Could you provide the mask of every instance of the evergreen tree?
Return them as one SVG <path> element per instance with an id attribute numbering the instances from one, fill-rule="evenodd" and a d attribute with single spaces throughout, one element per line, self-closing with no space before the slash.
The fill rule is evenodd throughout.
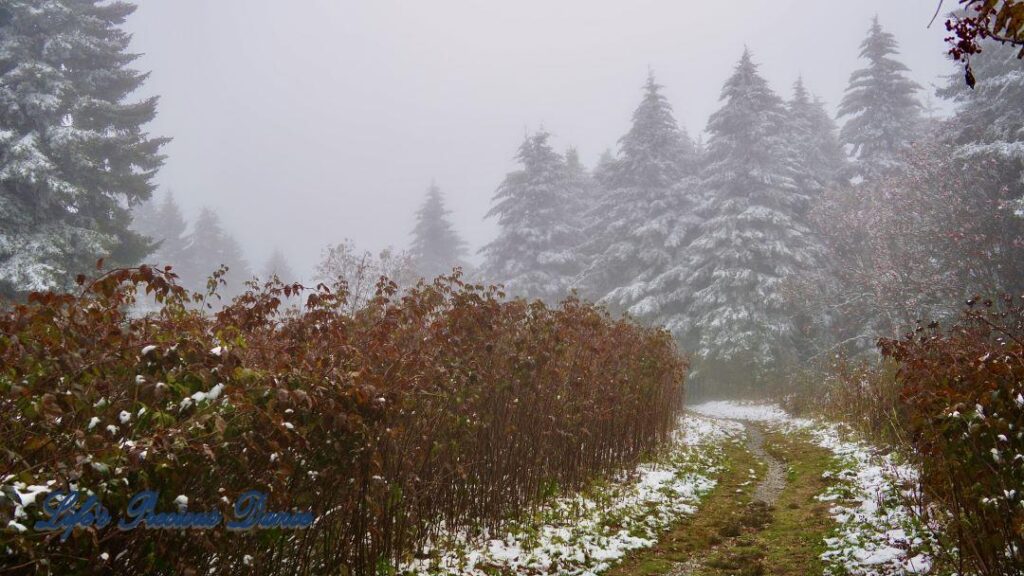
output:
<path id="1" fill-rule="evenodd" d="M 192 232 L 188 235 L 184 253 L 184 261 L 179 271 L 183 284 L 194 290 L 205 290 L 207 279 L 222 266 L 228 267 L 228 273 L 224 277 L 227 287 L 219 291 L 220 296 L 229 297 L 240 292 L 245 282 L 252 278 L 252 274 L 238 242 L 224 230 L 217 213 L 208 208 L 203 208 L 194 224 Z"/>
<path id="2" fill-rule="evenodd" d="M 570 200 L 575 202 L 579 207 L 584 207 L 591 202 L 597 193 L 597 185 L 593 177 L 579 158 L 579 154 L 575 147 L 570 147 L 566 150 L 565 157 L 565 161 L 568 177 L 570 181 L 570 186 L 575 187 L 577 192 L 570 195 Z"/>
<path id="3" fill-rule="evenodd" d="M 564 159 L 548 145 L 549 134 L 542 130 L 524 140 L 516 157 L 523 168 L 507 175 L 494 196 L 494 204 L 486 217 L 497 217 L 500 230 L 497 238 L 480 251 L 486 256 L 482 272 L 488 280 L 503 284 L 510 293 L 519 296 L 542 299 L 550 303 L 558 302 L 568 294 L 573 277 L 578 273 L 579 261 L 575 248 L 579 240 L 579 231 L 573 225 L 572 207 L 576 201 L 570 195 L 569 177 Z"/>
<path id="4" fill-rule="evenodd" d="M 995 213 L 1011 205 L 1019 216 L 1024 214 L 1024 103 L 1024 68 L 1014 48 L 992 41 L 983 43 L 984 50 L 970 59 L 977 82 L 973 90 L 966 86 L 959 71 L 949 76 L 948 85 L 938 91 L 938 95 L 955 103 L 955 115 L 945 126 L 944 140 L 953 146 L 953 158 L 967 165 L 963 171 L 976 174 L 970 190 L 973 201 Z M 1024 283 L 1024 279 L 1015 266 L 1003 266 L 997 286 L 986 286 L 987 291 L 996 289 L 1018 294 Z M 1000 224 L 999 228 L 985 231 L 990 235 L 1009 233 L 1013 227 Z M 1021 244 L 1010 237 L 1003 243 L 1008 254 Z M 962 234 L 963 229 L 954 229 L 951 233 Z"/>
<path id="5" fill-rule="evenodd" d="M 709 118 L 707 164 L 701 183 L 708 195 L 699 211 L 704 219 L 688 249 L 689 286 L 693 296 L 688 325 L 678 326 L 701 361 L 706 382 L 750 381 L 751 375 L 774 366 L 792 354 L 794 329 L 781 288 L 784 280 L 819 265 L 821 251 L 805 222 L 809 198 L 794 182 L 794 151 L 789 142 L 786 125 L 788 115 L 784 104 L 760 75 L 747 50 L 722 89 L 723 106 Z"/>
<path id="6" fill-rule="evenodd" d="M 264 266 L 263 271 L 262 279 L 267 280 L 276 277 L 281 281 L 285 283 L 289 283 L 298 281 L 298 279 L 283 253 L 279 248 L 275 248 L 268 259 Z"/>
<path id="7" fill-rule="evenodd" d="M 141 128 L 155 116 L 156 98 L 133 102 L 128 99 L 147 76 L 128 67 L 137 56 L 127 52 L 130 36 L 119 28 L 136 8 L 129 3 L 94 0 L 8 0 L 0 6 L 0 290 L 10 293 L 24 290 L 69 287 L 76 273 L 93 269 L 96 259 L 106 257 L 110 264 L 134 264 L 152 248 L 139 233 L 131 232 L 129 207 L 149 198 L 154 188 L 152 179 L 164 160 L 158 151 L 167 139 L 149 137 Z"/>
<path id="8" fill-rule="evenodd" d="M 795 176 L 798 186 L 811 195 L 818 195 L 826 188 L 836 183 L 845 166 L 846 157 L 842 147 L 837 138 L 837 127 L 825 109 L 823 102 L 816 98 L 812 99 L 805 88 L 802 79 L 798 79 L 794 85 L 792 100 L 787 103 L 788 117 L 787 126 L 789 139 L 795 150 Z"/>
<path id="9" fill-rule="evenodd" d="M 840 133 L 840 142 L 850 146 L 850 154 L 855 160 L 855 174 L 865 178 L 874 178 L 888 172 L 898 165 L 898 155 L 915 137 L 920 127 L 920 104 L 914 95 L 921 87 L 907 77 L 908 68 L 891 56 L 898 54 L 898 45 L 893 35 L 883 30 L 876 16 L 861 47 L 860 56 L 868 60 L 868 67 L 852 72 L 849 85 L 839 108 L 839 117 L 850 116 Z"/>
<path id="10" fill-rule="evenodd" d="M 650 74 L 644 88 L 643 99 L 633 115 L 632 128 L 620 140 L 619 156 L 607 167 L 602 179 L 607 187 L 591 212 L 592 220 L 582 251 L 590 256 L 588 266 L 579 280 L 584 294 L 642 317 L 656 317 L 675 305 L 674 296 L 661 294 L 663 287 L 651 285 L 652 281 L 667 270 L 675 268 L 677 252 L 695 222 L 692 211 L 693 193 L 687 177 L 696 167 L 696 151 L 687 134 L 677 126 L 670 105 L 660 91 L 661 87 Z"/>
<path id="11" fill-rule="evenodd" d="M 160 200 L 154 198 L 137 206 L 133 211 L 132 229 L 147 237 L 155 243 L 155 249 L 146 261 L 160 266 L 170 265 L 176 268 L 185 257 L 187 223 L 178 205 L 172 192 L 168 191 Z"/>
<path id="12" fill-rule="evenodd" d="M 989 158 L 1007 160 L 1024 158 L 1024 68 L 1014 48 L 993 41 L 984 43 L 984 51 L 972 57 L 971 62 L 976 78 L 976 87 L 972 89 L 966 86 L 960 74 L 950 75 L 947 86 L 938 91 L 938 95 L 956 104 L 956 116 L 949 126 L 952 130 L 952 142 L 958 146 L 960 154 L 966 158 Z"/>
<path id="13" fill-rule="evenodd" d="M 695 146 L 684 129 L 679 128 L 673 115 L 671 106 L 660 92 L 662 86 L 656 83 L 653 73 L 649 73 L 642 102 L 634 112 L 630 131 L 619 140 L 619 155 L 609 183 L 612 187 L 625 188 L 663 189 L 671 187 L 693 169 L 696 159 Z"/>
<path id="14" fill-rule="evenodd" d="M 799 77 L 794 85 L 792 98 L 787 104 L 788 115 L 786 137 L 793 150 L 793 180 L 798 190 L 816 203 L 822 202 L 825 192 L 830 189 L 841 187 L 845 190 L 849 185 L 842 180 L 848 169 L 846 154 L 837 138 L 838 129 L 820 100 L 809 95 L 802 81 Z M 794 341 L 798 355 L 805 357 L 820 349 L 828 340 L 832 333 L 828 328 L 836 321 L 825 309 L 799 306 L 792 316 L 794 327 Z M 825 257 L 822 268 L 791 282 L 790 289 L 800 282 L 809 282 L 813 275 L 816 289 L 822 290 L 835 279 Z M 820 239 L 820 231 L 812 225 L 815 234 Z"/>
<path id="15" fill-rule="evenodd" d="M 573 147 L 569 147 L 565 154 L 565 161 L 567 172 L 567 201 L 570 205 L 567 210 L 570 223 L 580 235 L 593 223 L 587 211 L 600 199 L 601 187 L 594 176 L 581 161 L 577 150 Z M 583 266 L 583 255 L 579 255 L 581 270 Z"/>
<path id="16" fill-rule="evenodd" d="M 706 153 L 706 149 L 703 138 L 703 134 L 698 134 L 698 135 L 695 141 L 695 151 L 698 168 L 698 170 L 703 169 L 704 162 L 704 158 Z"/>
<path id="17" fill-rule="evenodd" d="M 615 159 L 614 155 L 610 149 L 606 149 L 602 153 L 592 173 L 592 177 L 599 188 L 607 189 L 611 187 L 610 179 L 615 165 Z"/>
<path id="18" fill-rule="evenodd" d="M 431 184 L 427 191 L 426 197 L 416 215 L 416 224 L 413 230 L 413 240 L 411 254 L 418 274 L 429 280 L 443 274 L 449 274 L 455 266 L 459 266 L 465 254 L 465 243 L 457 233 L 449 220 L 450 211 L 446 209 L 442 193 L 437 184 Z"/>

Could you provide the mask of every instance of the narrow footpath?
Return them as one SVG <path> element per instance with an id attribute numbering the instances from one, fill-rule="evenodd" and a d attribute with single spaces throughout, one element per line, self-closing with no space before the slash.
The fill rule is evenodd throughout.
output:
<path id="1" fill-rule="evenodd" d="M 823 568 L 820 558 L 824 539 L 832 526 L 827 504 L 815 499 L 829 486 L 826 473 L 832 461 L 832 453 L 816 445 L 801 433 L 785 434 L 767 431 L 760 423 L 743 421 L 746 433 L 746 444 L 731 449 L 729 466 L 697 514 L 681 521 L 652 548 L 638 551 L 608 573 L 619 576 L 659 575 L 672 576 L 741 576 L 822 574 Z"/>

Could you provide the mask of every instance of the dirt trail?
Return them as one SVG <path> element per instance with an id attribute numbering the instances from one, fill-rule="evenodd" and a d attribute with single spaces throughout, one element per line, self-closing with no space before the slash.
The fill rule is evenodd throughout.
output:
<path id="1" fill-rule="evenodd" d="M 807 438 L 765 430 L 760 423 L 741 421 L 746 430 L 746 440 L 729 448 L 730 466 L 719 479 L 719 484 L 694 516 L 683 520 L 653 548 L 639 553 L 608 573 L 612 576 L 754 576 L 770 575 L 801 576 L 822 572 L 817 549 L 831 525 L 826 506 L 814 498 L 826 487 L 822 475 L 831 463 L 831 453 L 810 443 Z"/>
<path id="2" fill-rule="evenodd" d="M 767 472 L 755 489 L 753 497 L 755 502 L 762 502 L 770 506 L 774 506 L 779 496 L 786 486 L 786 466 L 780 461 L 764 450 L 764 435 L 760 426 L 744 421 L 747 437 L 746 448 L 759 460 L 767 464 Z"/>
<path id="3" fill-rule="evenodd" d="M 771 509 L 786 486 L 786 468 L 783 463 L 768 453 L 764 447 L 764 432 L 759 425 L 746 421 L 738 421 L 744 425 L 746 436 L 745 450 L 766 466 L 766 471 L 754 489 L 751 500 L 747 507 L 753 518 L 753 522 L 741 522 L 749 525 L 743 527 L 758 530 L 769 521 Z M 695 576 L 702 573 L 704 568 L 714 557 L 721 556 L 721 550 L 736 546 L 738 534 L 730 536 L 730 531 L 724 531 L 728 537 L 717 545 L 699 552 L 687 560 L 672 567 L 664 576 Z M 744 541 L 741 545 L 748 544 Z"/>

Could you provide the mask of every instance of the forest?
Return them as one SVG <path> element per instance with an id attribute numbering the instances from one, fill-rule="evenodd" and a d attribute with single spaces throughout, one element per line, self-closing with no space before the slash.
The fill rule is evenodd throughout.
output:
<path id="1" fill-rule="evenodd" d="M 335 224 L 321 237 L 316 205 L 298 227 L 265 227 L 243 204 L 225 210 L 215 194 L 174 190 L 161 178 L 182 171 L 174 136 L 152 135 L 162 105 L 134 51 L 136 2 L 97 0 L 6 0 L 0 4 L 0 574 L 342 574 L 346 575 L 667 574 L 1024 574 L 1024 257 L 1024 2 L 967 0 L 915 7 L 923 24 L 944 28 L 946 38 L 926 48 L 947 60 L 941 81 L 926 83 L 905 58 L 885 12 L 848 24 L 861 37 L 838 102 L 820 97 L 813 74 L 770 78 L 777 67 L 737 37 L 720 86 L 661 84 L 675 73 L 650 65 L 633 90 L 617 141 L 565 144 L 556 118 L 523 127 L 521 141 L 501 142 L 514 165 L 482 193 L 490 205 L 467 225 L 465 200 L 439 179 L 414 186 L 415 203 L 389 207 L 391 220 L 372 223 L 391 243 L 368 241 Z M 202 528 L 197 519 L 242 517 L 237 499 L 254 491 L 266 499 L 254 529 Z M 690 95 L 710 88 L 718 95 L 702 126 L 684 126 Z M 368 206 L 387 203 L 385 191 L 339 191 L 358 218 L 373 220 Z M 117 517 L 151 492 L 155 508 L 139 528 L 116 528 Z M 281 190 L 272 198 L 250 198 L 286 214 L 292 190 Z M 280 156 L 302 156 L 302 137 L 281 143 Z M 832 57 L 801 46 L 811 71 Z M 293 249 L 313 237 L 330 239 L 315 253 Z M 339 156 L 333 169 L 356 171 L 359 159 Z M 311 520 L 299 528 L 282 524 L 288 512 Z M 701 58 L 680 53 L 681 68 Z"/>

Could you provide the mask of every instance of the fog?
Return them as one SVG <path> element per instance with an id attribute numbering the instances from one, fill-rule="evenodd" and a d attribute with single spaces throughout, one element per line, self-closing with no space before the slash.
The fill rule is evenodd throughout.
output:
<path id="1" fill-rule="evenodd" d="M 942 18 L 927 28 L 935 9 L 935 0 L 837 2 L 748 0 L 729 3 L 733 10 L 710 12 L 706 2 L 660 0 L 621 2 L 523 0 L 503 3 L 465 0 L 344 2 L 339 0 L 145 0 L 128 22 L 140 69 L 152 72 L 143 94 L 161 96 L 158 118 L 147 127 L 151 133 L 173 137 L 158 183 L 174 192 L 191 220 L 203 205 L 216 209 L 257 268 L 277 245 L 307 279 L 324 246 L 348 237 L 367 248 L 407 245 L 415 211 L 432 179 L 445 191 L 455 225 L 474 251 L 493 237 L 495 222 L 483 220 L 495 188 L 514 164 L 514 154 L 526 131 L 544 126 L 559 149 L 574 145 L 589 166 L 627 130 L 649 67 L 663 86 L 680 123 L 695 137 L 718 106 L 719 90 L 746 45 L 777 92 L 787 98 L 797 75 L 834 110 L 858 61 L 858 47 L 874 15 L 900 40 L 901 58 L 928 95 L 932 84 L 954 69 L 944 56 Z"/>

